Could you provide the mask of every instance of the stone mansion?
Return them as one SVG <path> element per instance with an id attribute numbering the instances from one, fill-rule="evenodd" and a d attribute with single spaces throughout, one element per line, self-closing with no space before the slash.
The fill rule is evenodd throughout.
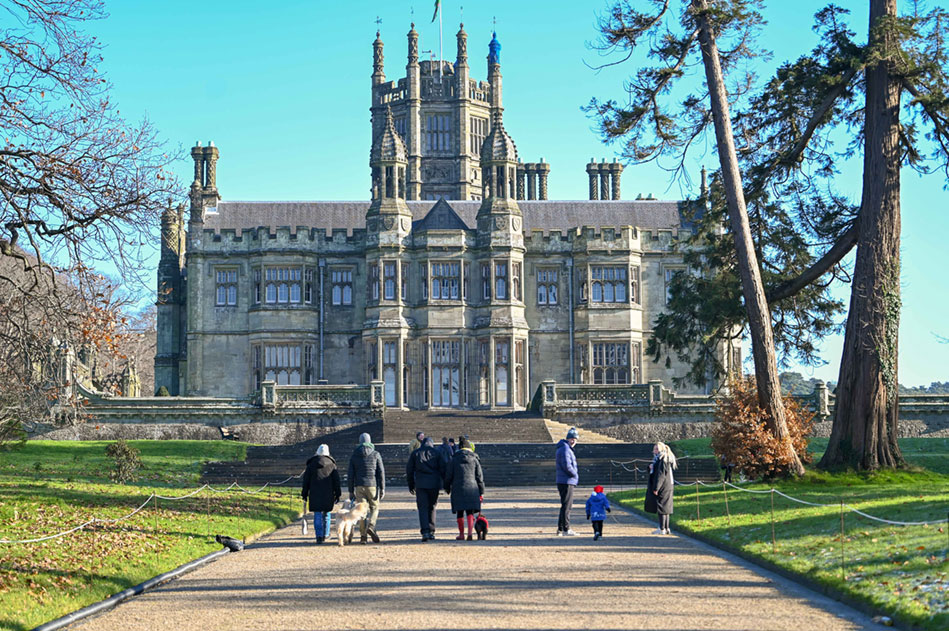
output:
<path id="1" fill-rule="evenodd" d="M 386 406 L 410 408 L 523 409 L 541 383 L 637 384 L 659 379 L 669 388 L 687 369 L 676 361 L 656 363 L 644 355 L 653 319 L 664 308 L 668 280 L 685 269 L 673 243 L 691 230 L 682 201 L 620 200 L 621 163 L 588 163 L 589 201 L 547 200 L 549 164 L 523 162 L 503 123 L 500 45 L 495 35 L 489 45 L 486 82 L 470 78 L 465 29 L 458 30 L 456 62 L 419 61 L 418 33 L 409 30 L 406 74 L 396 81 L 386 80 L 382 39 L 373 42 L 371 196 L 370 201 L 260 202 L 223 200 L 216 185 L 217 146 L 193 147 L 194 172 L 189 211 L 169 208 L 163 215 L 158 283 L 158 337 L 154 379 L 176 396 L 251 397 L 269 380 L 279 384 L 362 384 L 382 380 Z M 721 347 L 720 361 L 731 370 L 740 358 L 739 347 Z"/>

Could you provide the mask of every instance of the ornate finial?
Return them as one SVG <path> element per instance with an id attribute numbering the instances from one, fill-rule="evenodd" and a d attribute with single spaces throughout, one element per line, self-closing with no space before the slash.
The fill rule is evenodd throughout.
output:
<path id="1" fill-rule="evenodd" d="M 408 34 L 408 60 L 409 64 L 418 64 L 418 34 L 415 30 L 414 26 L 416 25 L 412 21 L 410 30 Z"/>
<path id="2" fill-rule="evenodd" d="M 375 21 L 377 25 L 377 37 L 379 37 L 381 29 L 382 20 L 377 14 L 377 17 Z"/>

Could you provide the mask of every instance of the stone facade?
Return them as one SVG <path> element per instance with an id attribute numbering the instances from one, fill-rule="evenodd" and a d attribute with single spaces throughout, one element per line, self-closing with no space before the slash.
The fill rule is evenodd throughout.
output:
<path id="1" fill-rule="evenodd" d="M 620 201 L 620 165 L 601 163 L 595 170 L 603 188 L 594 200 L 547 201 L 547 162 L 521 163 L 513 140 L 504 128 L 501 98 L 500 45 L 495 36 L 489 45 L 488 82 L 477 82 L 468 75 L 466 34 L 459 30 L 457 63 L 418 62 L 418 35 L 409 31 L 406 78 L 386 83 L 382 39 L 375 40 L 371 107 L 374 142 L 370 156 L 372 200 L 361 202 L 223 202 L 216 186 L 217 147 L 193 147 L 195 170 L 187 227 L 183 207 L 164 214 L 159 279 L 156 387 L 166 386 L 176 396 L 251 397 L 267 380 L 283 384 L 362 384 L 383 380 L 387 407 L 523 408 L 544 379 L 564 383 L 645 383 L 655 379 L 669 386 L 686 371 L 680 363 L 652 363 L 644 354 L 653 319 L 665 306 L 667 280 L 685 268 L 674 244 L 691 230 L 681 201 Z M 732 370 L 740 364 L 739 348 L 719 348 L 720 360 Z"/>

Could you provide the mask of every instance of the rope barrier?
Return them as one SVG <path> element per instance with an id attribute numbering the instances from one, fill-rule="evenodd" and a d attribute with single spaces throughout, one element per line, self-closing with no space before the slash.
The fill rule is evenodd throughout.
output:
<path id="1" fill-rule="evenodd" d="M 860 515 L 865 518 L 890 525 L 905 526 L 925 526 L 940 525 L 949 522 L 947 519 L 908 522 L 889 520 L 884 518 L 873 516 L 847 504 L 843 504 L 843 508 Z M 777 494 L 787 499 L 804 505 L 823 508 L 836 507 L 837 503 L 831 504 L 815 503 L 800 499 L 784 493 L 774 487 L 764 490 L 747 489 L 729 482 L 722 482 L 724 491 L 724 485 L 744 492 L 754 494 Z M 688 483 L 673 480 L 675 485 L 684 487 L 693 486 L 697 489 L 699 485 L 717 489 L 717 484 L 707 484 L 699 479 Z M 622 462 L 610 460 L 612 465 L 621 467 L 630 472 L 624 465 L 631 462 L 642 462 L 642 460 L 633 460 Z"/>
<path id="2" fill-rule="evenodd" d="M 217 489 L 206 483 L 184 495 L 176 496 L 166 496 L 155 493 L 151 493 L 145 501 L 137 508 L 128 514 L 118 518 L 93 518 L 77 526 L 55 534 L 37 538 L 20 540 L 0 539 L 0 544 L 22 544 L 37 543 L 62 537 L 96 523 L 117 523 L 128 519 L 143 510 L 149 502 L 156 499 L 156 508 L 158 499 L 172 501 L 188 499 L 206 489 L 219 493 L 227 493 L 237 488 L 237 492 L 248 494 L 256 494 L 270 486 L 276 486 L 285 484 L 291 480 L 302 478 L 303 472 L 297 475 L 291 476 L 279 482 L 268 482 L 255 491 L 250 491 L 242 487 L 235 481 L 223 489 Z"/>

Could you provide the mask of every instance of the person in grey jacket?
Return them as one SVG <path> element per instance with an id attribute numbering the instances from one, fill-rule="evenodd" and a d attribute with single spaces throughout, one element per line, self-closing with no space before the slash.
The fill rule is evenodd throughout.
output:
<path id="1" fill-rule="evenodd" d="M 446 492 L 450 493 L 452 511 L 456 513 L 459 533 L 455 540 L 465 540 L 464 523 L 467 515 L 467 540 L 473 540 L 474 514 L 480 512 L 484 491 L 483 476 L 479 458 L 472 450 L 470 442 L 462 437 L 459 451 L 453 456 L 451 465 L 446 472 L 444 486 Z"/>
<path id="2" fill-rule="evenodd" d="M 385 496 L 385 473 L 381 455 L 375 450 L 368 433 L 362 433 L 359 438 L 359 444 L 351 456 L 348 471 L 348 488 L 351 502 L 365 500 L 369 506 L 369 514 L 360 524 L 361 543 L 367 543 L 367 534 L 375 544 L 380 541 L 376 531 L 376 524 L 378 516 L 379 503 Z"/>
<path id="3" fill-rule="evenodd" d="M 578 440 L 578 433 L 576 429 L 571 427 L 566 434 L 566 438 L 559 441 L 556 452 L 556 482 L 560 499 L 561 505 L 558 521 L 558 536 L 574 536 L 575 532 L 570 528 L 570 516 L 573 500 L 573 494 L 578 482 L 578 469 L 577 460 L 574 451 L 574 447 Z"/>
<path id="4" fill-rule="evenodd" d="M 406 477 L 409 491 L 416 496 L 416 500 L 419 516 L 420 530 L 423 542 L 435 539 L 435 512 L 439 494 L 444 478 L 446 461 L 442 450 L 435 447 L 431 438 L 424 437 L 419 448 L 411 453 L 406 468 Z"/>

